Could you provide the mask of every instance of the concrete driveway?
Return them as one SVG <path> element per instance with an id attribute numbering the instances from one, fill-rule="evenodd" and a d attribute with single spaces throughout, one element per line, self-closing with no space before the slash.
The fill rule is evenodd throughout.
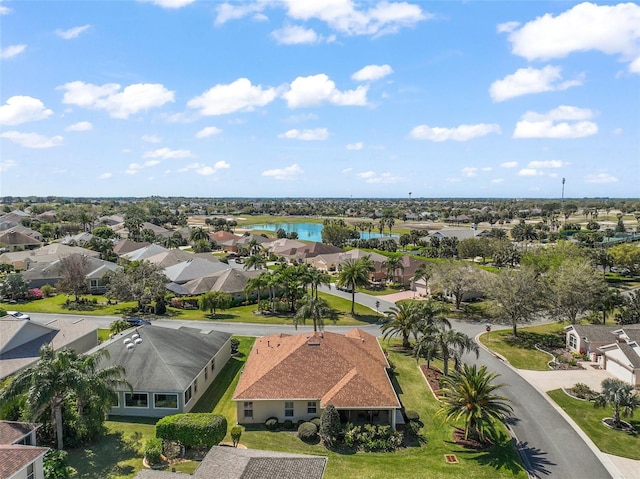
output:
<path id="1" fill-rule="evenodd" d="M 586 369 L 580 370 L 554 370 L 544 371 L 518 370 L 521 376 L 525 378 L 529 383 L 533 384 L 543 391 L 549 391 L 562 388 L 570 388 L 577 383 L 581 383 L 585 384 L 595 391 L 600 391 L 602 380 L 615 377 L 611 374 L 604 370 L 593 368 L 591 363 L 587 363 Z"/>

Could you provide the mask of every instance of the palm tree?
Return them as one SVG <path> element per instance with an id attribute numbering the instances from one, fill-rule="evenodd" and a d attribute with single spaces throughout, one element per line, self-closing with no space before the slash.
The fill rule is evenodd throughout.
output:
<path id="1" fill-rule="evenodd" d="M 115 334 L 117 334 L 126 330 L 130 328 L 131 324 L 124 319 L 117 319 L 110 324 L 110 333 Z"/>
<path id="2" fill-rule="evenodd" d="M 192 242 L 204 241 L 208 241 L 210 239 L 208 233 L 201 227 L 196 227 L 191 230 L 189 235 Z"/>
<path id="3" fill-rule="evenodd" d="M 331 283 L 331 279 L 328 273 L 325 272 L 312 267 L 308 271 L 309 285 L 311 289 L 311 296 L 317 299 L 318 297 L 318 288 L 323 285 L 330 287 Z"/>
<path id="4" fill-rule="evenodd" d="M 396 271 L 400 270 L 404 272 L 404 266 L 402 262 L 402 258 L 401 255 L 395 255 L 388 257 L 388 259 L 381 264 L 385 268 L 387 275 L 388 279 L 393 282 L 396 276 Z"/>
<path id="5" fill-rule="evenodd" d="M 409 336 L 415 332 L 418 321 L 418 309 L 415 303 L 405 301 L 398 303 L 385 312 L 387 318 L 381 329 L 384 338 L 387 339 L 391 337 L 400 335 L 402 338 L 402 346 L 406 349 L 410 348 Z"/>
<path id="6" fill-rule="evenodd" d="M 252 292 L 257 290 L 258 306 L 259 311 L 261 307 L 260 302 L 262 295 L 262 291 L 269 288 L 269 277 L 272 274 L 266 272 L 254 277 L 249 279 L 244 289 L 247 299 L 248 301 L 248 297 Z"/>
<path id="7" fill-rule="evenodd" d="M 298 306 L 299 306 L 294 317 L 294 325 L 297 329 L 299 319 L 304 325 L 305 319 L 312 319 L 313 321 L 314 331 L 322 330 L 324 325 L 323 322 L 324 318 L 337 319 L 337 314 L 328 304 L 326 300 L 322 298 L 315 298 L 311 296 L 307 296 L 299 301 Z"/>
<path id="8" fill-rule="evenodd" d="M 472 438 L 485 442 L 495 436 L 495 427 L 496 423 L 505 421 L 513 413 L 508 398 L 495 394 L 496 390 L 506 385 L 504 384 L 494 384 L 495 379 L 500 375 L 487 371 L 485 366 L 478 367 L 465 364 L 460 371 L 456 371 L 450 376 L 446 376 L 441 379 L 442 388 L 439 392 L 441 396 L 441 408 L 436 414 L 445 416 L 445 421 L 464 421 L 465 439 Z"/>
<path id="9" fill-rule="evenodd" d="M 412 279 L 414 284 L 420 280 L 424 279 L 425 283 L 425 291 L 428 291 L 428 284 L 430 279 L 432 275 L 432 266 L 426 263 L 423 263 L 418 266 L 415 271 Z M 415 285 L 414 288 L 415 290 Z"/>
<path id="10" fill-rule="evenodd" d="M 351 314 L 355 316 L 355 293 L 357 288 L 365 286 L 369 284 L 369 274 L 374 268 L 371 260 L 369 256 L 366 256 L 357 260 L 348 259 L 340 265 L 340 269 L 337 281 L 337 285 L 341 287 L 345 287 L 351 290 L 352 297 Z"/>
<path id="11" fill-rule="evenodd" d="M 594 407 L 602 407 L 611 406 L 613 410 L 613 421 L 615 427 L 622 427 L 621 417 L 632 417 L 634 410 L 640 406 L 640 396 L 633 391 L 633 386 L 619 379 L 615 379 L 607 378 L 601 382 L 602 392 L 598 395 L 594 401 Z"/>
<path id="12" fill-rule="evenodd" d="M 266 261 L 264 257 L 258 254 L 253 254 L 244 259 L 244 263 L 243 268 L 244 270 L 248 270 L 252 268 L 256 270 L 260 269 L 264 269 L 266 265 Z"/>
<path id="13" fill-rule="evenodd" d="M 162 244 L 165 248 L 170 249 L 175 249 L 179 247 L 180 245 L 178 239 L 172 235 L 171 236 L 167 236 L 162 239 Z"/>
<path id="14" fill-rule="evenodd" d="M 443 362 L 443 374 L 448 376 L 448 366 L 449 360 L 453 359 L 457 364 L 461 355 L 465 352 L 475 352 L 477 358 L 479 351 L 477 344 L 467 335 L 444 325 L 435 327 L 433 332 L 434 338 L 433 340 L 437 346 L 438 355 Z"/>

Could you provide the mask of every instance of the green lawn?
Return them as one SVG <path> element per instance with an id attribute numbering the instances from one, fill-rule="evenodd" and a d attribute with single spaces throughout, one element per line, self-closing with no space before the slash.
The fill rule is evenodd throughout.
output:
<path id="1" fill-rule="evenodd" d="M 559 389 L 547 392 L 548 394 L 576 423 L 589 437 L 602 452 L 636 460 L 640 460 L 640 437 L 637 432 L 632 434 L 607 428 L 600 422 L 603 418 L 612 416 L 612 410 L 608 408 L 594 408 L 593 403 L 574 399 Z M 640 431 L 640 421 L 627 418 L 622 419 L 632 424 L 636 431 Z"/>
<path id="2" fill-rule="evenodd" d="M 505 330 L 495 331 L 481 335 L 480 340 L 482 344 L 491 350 L 505 357 L 511 365 L 518 369 L 537 370 L 550 370 L 547 364 L 552 358 L 549 354 L 536 350 L 531 344 L 538 343 L 543 339 L 544 335 L 555 334 L 562 330 L 564 326 L 559 323 L 550 323 L 542 325 L 518 328 L 518 333 L 521 339 L 527 342 L 528 346 L 522 346 L 519 342 L 514 342 L 511 329 Z"/>

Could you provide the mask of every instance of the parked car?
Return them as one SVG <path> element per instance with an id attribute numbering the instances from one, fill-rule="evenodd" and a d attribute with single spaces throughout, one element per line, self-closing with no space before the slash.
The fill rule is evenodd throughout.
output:
<path id="1" fill-rule="evenodd" d="M 27 314 L 17 311 L 8 311 L 7 314 L 14 317 L 18 319 L 29 320 L 30 320 L 30 316 Z"/>
<path id="2" fill-rule="evenodd" d="M 152 324 L 149 321 L 138 317 L 132 317 L 130 318 L 124 318 L 127 322 L 133 326 L 140 326 Z"/>

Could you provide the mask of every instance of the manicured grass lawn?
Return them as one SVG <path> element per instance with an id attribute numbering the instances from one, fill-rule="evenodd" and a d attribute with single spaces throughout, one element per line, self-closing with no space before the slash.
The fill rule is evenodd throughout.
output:
<path id="1" fill-rule="evenodd" d="M 547 364 L 552 358 L 550 355 L 537 350 L 533 346 L 527 348 L 513 343 L 512 329 L 506 330 L 495 331 L 481 335 L 480 340 L 483 345 L 506 358 L 512 366 L 519 369 L 536 370 L 550 370 Z M 564 326 L 559 323 L 551 323 L 537 326 L 518 328 L 518 333 L 520 337 L 530 339 L 534 342 L 539 342 L 543 335 L 548 334 L 554 334 L 562 330 Z"/>
<path id="2" fill-rule="evenodd" d="M 638 432 L 632 434 L 621 431 L 615 431 L 604 426 L 600 421 L 606 417 L 612 417 L 612 408 L 594 408 L 593 403 L 574 399 L 559 389 L 547 392 L 548 394 L 577 424 L 583 430 L 602 452 L 636 460 L 640 460 L 640 437 Z M 633 425 L 636 431 L 640 431 L 640 420 L 634 420 L 630 418 L 622 418 Z"/>
<path id="3" fill-rule="evenodd" d="M 270 432 L 258 425 L 242 432 L 241 443 L 252 448 L 329 456 L 325 479 L 360 478 L 364 479 L 411 478 L 421 479 L 440 478 L 527 478 L 526 474 L 522 468 L 517 454 L 505 433 L 502 442 L 490 450 L 479 452 L 465 449 L 452 442 L 452 427 L 432 417 L 438 408 L 438 403 L 431 394 L 414 359 L 401 351 L 397 351 L 385 342 L 384 346 L 389 352 L 389 360 L 396 366 L 394 379 L 400 399 L 406 408 L 416 410 L 425 426 L 423 430 L 424 441 L 392 453 L 351 453 L 330 451 L 320 445 L 307 444 L 298 439 L 294 432 Z M 235 358 L 237 363 L 230 362 L 221 373 L 219 385 L 225 392 L 217 391 L 202 399 L 196 406 L 203 411 L 211 411 L 225 415 L 230 426 L 236 422 L 236 409 L 231 400 L 245 357 Z M 456 465 L 446 464 L 444 454 L 455 454 L 461 463 Z M 240 350 L 248 353 L 252 338 L 240 338 L 241 342 Z"/>

